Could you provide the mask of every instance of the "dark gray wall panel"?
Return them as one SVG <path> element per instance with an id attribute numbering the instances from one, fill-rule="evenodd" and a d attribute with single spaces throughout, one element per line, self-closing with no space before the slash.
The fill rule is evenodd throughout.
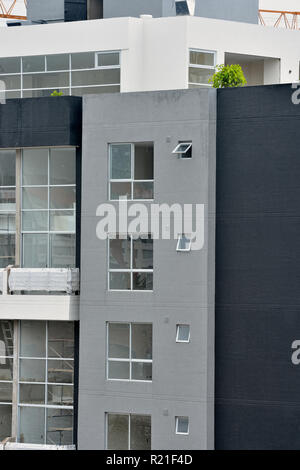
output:
<path id="1" fill-rule="evenodd" d="M 300 409 L 300 366 L 294 366 L 291 361 L 291 344 L 296 339 L 300 339 L 300 263 L 300 156 L 300 106 L 292 105 L 291 96 L 293 91 L 289 85 L 219 90 L 218 97 L 216 271 L 216 449 L 299 449 Z"/>
<path id="2" fill-rule="evenodd" d="M 87 19 L 87 0 L 65 0 L 65 13 L 64 11 L 65 22 L 74 21 L 82 21 Z"/>
<path id="3" fill-rule="evenodd" d="M 82 109 L 81 98 L 75 97 L 51 97 L 47 98 L 34 98 L 7 100 L 6 104 L 0 105 L 0 148 L 19 147 L 46 146 L 72 145 L 77 146 L 81 146 Z"/>

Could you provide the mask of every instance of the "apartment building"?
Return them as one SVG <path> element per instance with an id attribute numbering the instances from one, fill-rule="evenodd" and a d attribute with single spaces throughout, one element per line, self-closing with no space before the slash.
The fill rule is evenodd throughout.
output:
<path id="1" fill-rule="evenodd" d="M 124 449 L 136 450 L 165 449 L 298 448 L 297 428 L 299 420 L 298 371 L 291 361 L 291 343 L 297 339 L 298 272 L 297 255 L 299 107 L 292 103 L 290 82 L 299 80 L 299 31 L 278 30 L 257 26 L 257 1 L 249 1 L 243 11 L 231 0 L 221 9 L 221 2 L 195 2 L 195 16 L 177 14 L 175 3 L 185 3 L 189 9 L 193 2 L 128 2 L 128 10 L 124 11 L 124 2 L 54 2 L 52 12 L 45 12 L 46 3 L 29 1 L 28 24 L 0 28 L 0 98 L 7 101 L 0 106 L 0 329 L 0 441 L 8 448 Z M 100 204 L 110 204 L 118 214 L 120 197 L 126 198 L 129 212 L 139 202 L 149 211 L 153 204 L 198 204 L 204 206 L 204 242 L 200 250 L 192 250 L 187 235 L 156 240 L 150 231 L 101 240 L 97 236 Z M 217 63 L 242 63 L 249 85 L 271 85 L 229 90 L 213 90 L 208 83 Z M 50 96 L 56 89 L 62 96 Z"/>

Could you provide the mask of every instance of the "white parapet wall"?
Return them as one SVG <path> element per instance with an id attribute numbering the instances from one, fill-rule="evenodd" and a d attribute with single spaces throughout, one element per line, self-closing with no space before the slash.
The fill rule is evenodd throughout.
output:
<path id="1" fill-rule="evenodd" d="M 0 289 L 1 293 L 0 298 L 0 319 L 23 320 L 74 321 L 79 320 L 79 295 L 71 295 L 79 292 L 79 269 L 22 269 L 10 268 L 12 269 L 0 270 Z"/>

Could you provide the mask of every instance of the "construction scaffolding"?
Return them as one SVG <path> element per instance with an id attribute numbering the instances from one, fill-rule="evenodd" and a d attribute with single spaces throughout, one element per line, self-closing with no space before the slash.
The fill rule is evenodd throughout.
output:
<path id="1" fill-rule="evenodd" d="M 262 26 L 267 26 L 266 20 L 266 16 L 272 16 L 275 20 L 273 27 L 279 28 L 282 24 L 287 29 L 296 30 L 300 30 L 300 12 L 285 11 L 275 10 L 259 10 L 259 21 Z"/>
<path id="2" fill-rule="evenodd" d="M 26 20 L 27 18 L 28 17 L 15 14 L 16 10 L 16 8 L 21 4 L 16 0 L 0 0 L 0 18 Z M 25 8 L 27 7 L 27 0 L 20 0 L 25 3 L 24 4 Z"/>

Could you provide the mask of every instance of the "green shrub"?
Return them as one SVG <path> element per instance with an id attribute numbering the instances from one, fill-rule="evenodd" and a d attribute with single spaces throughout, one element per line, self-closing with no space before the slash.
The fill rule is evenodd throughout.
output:
<path id="1" fill-rule="evenodd" d="M 63 92 L 59 92 L 56 90 L 54 90 L 51 94 L 50 96 L 55 97 L 59 96 L 63 96 Z"/>
<path id="2" fill-rule="evenodd" d="M 215 74 L 210 78 L 209 83 L 212 83 L 213 87 L 217 88 L 238 87 L 245 86 L 247 83 L 242 69 L 240 65 L 236 64 L 231 65 L 227 65 L 221 64 L 223 65 L 217 65 Z"/>

